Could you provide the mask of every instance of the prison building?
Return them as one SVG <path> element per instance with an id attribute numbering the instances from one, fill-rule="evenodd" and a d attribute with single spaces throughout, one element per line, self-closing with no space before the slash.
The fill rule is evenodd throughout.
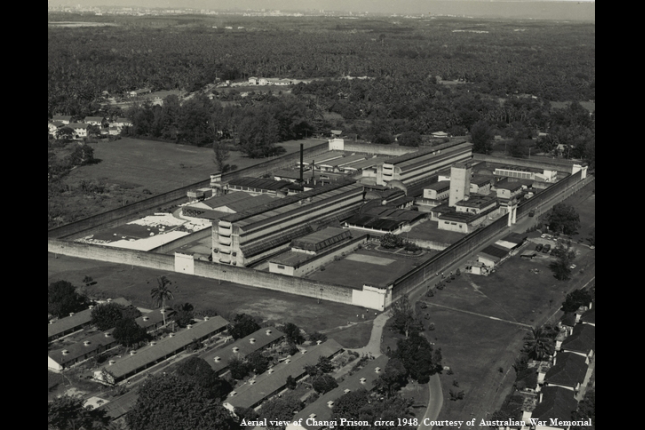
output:
<path id="1" fill-rule="evenodd" d="M 70 316 L 55 320 L 50 321 L 48 325 L 48 342 L 51 342 L 65 335 L 70 334 L 90 325 L 92 320 L 91 314 L 92 312 L 93 306 L 91 306 L 87 309 L 76 313 L 70 313 Z M 130 302 L 123 298 L 117 298 L 116 300 L 108 299 L 107 303 L 111 302 L 123 305 L 124 306 L 131 306 Z"/>
<path id="2" fill-rule="evenodd" d="M 423 199 L 419 199 L 418 204 L 432 207 L 440 205 L 448 199 L 450 192 L 450 181 L 440 181 L 442 182 L 437 182 L 428 186 L 423 189 Z"/>
<path id="3" fill-rule="evenodd" d="M 499 203 L 495 198 L 484 196 L 474 196 L 456 203 L 454 208 L 444 205 L 438 206 L 431 211 L 435 216 L 438 223 L 438 228 L 444 230 L 449 230 L 464 233 L 470 233 L 487 220 L 492 220 L 499 217 Z"/>
<path id="4" fill-rule="evenodd" d="M 288 187 L 293 183 L 290 181 L 282 180 L 278 181 L 271 179 L 262 178 L 242 177 L 243 178 L 232 179 L 229 181 L 223 183 L 224 188 L 230 192 L 233 191 L 240 191 L 256 195 L 263 194 L 278 195 L 282 191 L 284 196 L 288 191 Z"/>
<path id="5" fill-rule="evenodd" d="M 341 158 L 346 154 L 342 151 L 328 151 L 323 153 L 322 153 L 315 156 L 307 158 L 303 160 L 303 166 L 310 167 L 314 164 L 318 169 L 321 164 L 335 160 Z M 300 161 L 297 161 L 296 167 L 300 167 Z"/>
<path id="6" fill-rule="evenodd" d="M 247 336 L 223 347 L 200 355 L 211 367 L 218 376 L 224 374 L 228 369 L 230 360 L 235 358 L 242 359 L 255 352 L 264 350 L 280 342 L 284 337 L 284 333 L 272 327 L 262 328 Z"/>
<path id="7" fill-rule="evenodd" d="M 75 343 L 49 352 L 48 355 L 48 370 L 58 373 L 75 364 L 84 361 L 113 347 L 117 343 L 112 335 L 113 329 L 104 332 L 100 332 L 85 338 Z"/>
<path id="8" fill-rule="evenodd" d="M 224 195 L 218 195 L 202 201 L 192 203 L 182 208 L 182 214 L 187 217 L 202 218 L 214 220 L 230 214 L 244 211 L 257 206 L 261 206 L 277 198 L 269 194 L 257 195 L 241 192 L 232 192 Z"/>
<path id="9" fill-rule="evenodd" d="M 160 310 L 155 310 L 151 312 L 144 314 L 134 320 L 140 327 L 145 328 L 148 333 L 154 332 L 163 326 L 165 318 L 166 323 L 175 316 L 175 311 L 171 309 L 162 309 Z"/>
<path id="10" fill-rule="evenodd" d="M 465 141 L 457 141 L 423 149 L 386 160 L 377 173 L 377 185 L 383 185 L 394 180 L 398 180 L 404 183 L 414 182 L 435 175 L 440 171 L 460 161 L 465 161 L 472 158 L 472 144 Z"/>
<path id="11" fill-rule="evenodd" d="M 205 321 L 196 323 L 177 333 L 170 333 L 169 336 L 157 342 L 152 342 L 147 346 L 136 351 L 130 351 L 130 355 L 118 361 L 110 360 L 108 365 L 94 372 L 94 380 L 111 385 L 116 384 L 141 372 L 186 349 L 186 347 L 194 342 L 200 342 L 227 329 L 228 321 L 219 316 L 210 318 L 205 317 Z"/>
<path id="12" fill-rule="evenodd" d="M 490 194 L 492 185 L 494 178 L 489 176 L 481 175 L 474 175 L 470 180 L 470 194 L 486 195 Z"/>
<path id="13" fill-rule="evenodd" d="M 212 238 L 213 250 L 212 261 L 224 264 L 246 266 L 287 248 L 292 240 L 316 231 L 316 225 L 341 221 L 350 217 L 356 212 L 363 201 L 363 187 L 351 181 L 343 181 L 335 184 L 323 186 L 287 197 L 268 200 L 264 204 L 254 205 L 248 209 L 212 217 Z M 269 197 L 264 195 L 255 198 Z"/>
<path id="14" fill-rule="evenodd" d="M 332 416 L 332 408 L 339 398 L 348 393 L 364 389 L 370 392 L 374 386 L 374 382 L 383 374 L 389 359 L 386 355 L 382 355 L 375 359 L 367 361 L 362 369 L 347 377 L 334 389 L 322 395 L 314 402 L 307 406 L 301 411 L 295 415 L 291 423 L 287 425 L 286 430 L 300 430 L 304 428 L 308 430 L 318 430 L 325 427 L 312 424 L 315 422 L 322 422 L 331 420 Z"/>
<path id="15" fill-rule="evenodd" d="M 498 182 L 494 184 L 492 190 L 496 192 L 497 198 L 506 202 L 510 200 L 515 197 L 519 196 L 522 192 L 523 188 L 525 187 L 521 181 L 511 182 L 507 179 L 503 179 Z"/>
<path id="16" fill-rule="evenodd" d="M 304 349 L 252 379 L 245 384 L 230 393 L 228 397 L 222 402 L 223 406 L 233 412 L 238 408 L 255 408 L 271 397 L 276 395 L 286 387 L 287 378 L 291 376 L 295 381 L 306 375 L 305 367 L 316 364 L 321 356 L 331 358 L 344 351 L 342 346 L 333 339 L 329 339 L 324 343 Z"/>
<path id="17" fill-rule="evenodd" d="M 545 386 L 558 386 L 576 392 L 578 392 L 585 378 L 589 363 L 589 358 L 585 356 L 581 356 L 570 352 L 557 352 L 553 360 L 553 365 L 546 373 L 544 380 Z"/>
<path id="18" fill-rule="evenodd" d="M 427 217 L 427 213 L 402 209 L 397 209 L 387 206 L 376 206 L 361 212 L 348 219 L 344 224 L 350 228 L 375 232 L 396 234 L 413 227 Z"/>

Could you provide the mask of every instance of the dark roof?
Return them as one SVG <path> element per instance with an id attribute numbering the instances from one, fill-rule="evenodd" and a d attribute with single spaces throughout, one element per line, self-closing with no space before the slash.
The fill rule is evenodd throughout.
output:
<path id="1" fill-rule="evenodd" d="M 494 257 L 500 258 L 500 259 L 505 257 L 508 253 L 508 250 L 502 248 L 495 245 L 490 245 L 482 250 L 481 253 L 484 253 Z"/>
<path id="2" fill-rule="evenodd" d="M 492 182 L 490 181 L 494 179 L 494 177 L 483 175 L 475 175 L 470 179 L 470 183 L 473 184 L 480 186 L 484 185 Z"/>
<path id="3" fill-rule="evenodd" d="M 313 231 L 313 228 L 308 224 L 289 232 L 278 236 L 273 239 L 269 240 L 254 241 L 251 245 L 240 245 L 240 249 L 246 258 L 254 256 L 268 250 L 289 242 L 294 239 L 307 234 Z"/>
<path id="4" fill-rule="evenodd" d="M 275 177 L 282 177 L 294 179 L 298 179 L 300 178 L 300 174 L 299 169 L 280 169 L 275 171 L 271 174 Z M 303 175 L 304 177 L 304 172 Z"/>
<path id="5" fill-rule="evenodd" d="M 511 233 L 502 239 L 502 240 L 514 243 L 519 244 L 523 243 L 526 240 L 527 236 L 523 234 L 515 233 Z"/>
<path id="6" fill-rule="evenodd" d="M 595 324 L 595 307 L 591 309 L 582 314 L 581 319 L 581 321 L 590 323 Z"/>
<path id="7" fill-rule="evenodd" d="M 89 117 L 85 117 L 84 121 L 102 121 L 106 118 L 105 117 L 95 116 L 87 116 Z"/>
<path id="8" fill-rule="evenodd" d="M 575 388 L 577 384 L 581 384 L 584 380 L 587 370 L 586 358 L 577 354 L 569 352 L 558 352 L 555 358 L 556 364 L 549 369 L 545 376 L 545 381 L 549 384 L 563 385 L 562 386 Z"/>
<path id="9" fill-rule="evenodd" d="M 561 348 L 565 350 L 580 352 L 586 354 L 590 351 L 595 349 L 595 327 L 587 324 L 579 324 L 574 327 L 572 334 L 565 339 L 562 343 Z"/>
<path id="10" fill-rule="evenodd" d="M 285 386 L 288 375 L 297 379 L 305 373 L 304 367 L 316 364 L 321 356 L 330 357 L 343 350 L 342 346 L 332 339 L 330 339 L 319 345 L 307 348 L 304 354 L 300 352 L 290 357 L 289 362 L 283 362 L 278 364 L 264 373 L 255 377 L 255 383 L 251 384 L 248 382 L 235 390 L 222 403 L 228 403 L 236 408 L 240 407 L 245 408 L 252 407 L 260 403 L 279 389 Z"/>
<path id="11" fill-rule="evenodd" d="M 495 184 L 494 185 L 496 189 L 506 189 L 512 191 L 522 188 L 523 185 L 522 182 L 510 182 L 506 179 L 500 181 Z"/>
<path id="12" fill-rule="evenodd" d="M 49 357 L 61 365 L 67 363 L 85 355 L 85 354 L 92 353 L 103 347 L 111 345 L 116 342 L 111 334 L 114 329 L 110 329 L 105 332 L 100 332 L 84 338 L 71 345 L 67 345 L 62 348 L 48 352 Z M 89 342 L 89 344 L 85 346 L 85 342 Z M 67 354 L 63 354 L 63 351 L 67 351 Z"/>
<path id="13" fill-rule="evenodd" d="M 571 413 L 577 409 L 577 402 L 572 391 L 559 387 L 545 387 L 541 390 L 542 396 L 542 401 L 537 405 L 532 414 L 532 418 L 541 421 L 550 422 L 551 419 L 562 420 L 571 420 Z"/>
<path id="14" fill-rule="evenodd" d="M 450 188 L 450 181 L 440 181 L 425 187 L 425 189 L 430 189 L 435 190 L 439 192 L 451 189 Z"/>
<path id="15" fill-rule="evenodd" d="M 566 326 L 573 327 L 576 325 L 576 313 L 572 312 L 567 312 L 569 313 L 565 313 L 561 319 L 562 324 Z"/>
<path id="16" fill-rule="evenodd" d="M 346 393 L 346 390 L 353 391 L 357 391 L 361 389 L 372 390 L 374 382 L 384 371 L 389 359 L 386 355 L 382 355 L 374 360 L 369 360 L 365 363 L 364 367 L 352 375 L 345 378 L 336 388 L 321 396 L 317 400 L 306 407 L 294 416 L 294 421 L 302 418 L 303 423 L 303 427 L 309 430 L 316 430 L 324 427 L 318 426 L 307 425 L 306 421 L 311 414 L 315 414 L 315 421 L 326 421 L 331 419 L 332 414 L 332 410 L 328 405 L 328 401 L 336 401 Z M 380 368 L 377 374 L 376 368 Z"/>
<path id="17" fill-rule="evenodd" d="M 215 316 L 206 321 L 197 323 L 190 329 L 185 329 L 177 333 L 172 337 L 167 337 L 161 340 L 158 344 L 144 348 L 132 355 L 124 358 L 118 361 L 113 365 L 104 367 L 117 379 L 122 377 L 136 370 L 149 363 L 151 363 L 188 345 L 195 339 L 217 332 L 228 325 L 228 321 L 219 316 Z"/>
<path id="18" fill-rule="evenodd" d="M 310 251 L 317 252 L 325 248 L 335 244 L 343 240 L 351 237 L 351 232 L 346 229 L 331 227 L 329 227 L 291 241 L 291 247 L 304 249 Z"/>
<path id="19" fill-rule="evenodd" d="M 130 411 L 135 405 L 139 396 L 138 389 L 131 389 L 129 392 L 120 397 L 105 404 L 100 406 L 99 409 L 106 411 L 108 417 L 114 420 L 124 415 Z"/>
<path id="20" fill-rule="evenodd" d="M 273 191 L 281 189 L 287 186 L 293 184 L 289 181 L 278 181 L 271 179 L 260 178 L 244 177 L 229 180 L 229 186 L 234 186 L 250 188 L 255 189 L 265 190 L 269 190 Z"/>
<path id="21" fill-rule="evenodd" d="M 211 367 L 215 372 L 219 373 L 228 368 L 229 362 L 233 357 L 243 358 L 256 351 L 262 350 L 272 343 L 284 337 L 284 333 L 272 327 L 262 328 L 251 334 L 230 344 L 224 346 L 215 350 L 200 355 L 200 358 L 204 359 Z M 220 359 L 216 362 L 215 360 L 216 356 Z M 254 343 L 250 343 L 253 338 Z M 269 335 L 266 331 L 270 331 Z"/>
<path id="22" fill-rule="evenodd" d="M 144 314 L 134 320 L 140 327 L 147 328 L 151 327 L 159 323 L 159 322 L 163 322 L 164 316 L 159 309 L 154 311 Z M 169 318 L 175 314 L 175 310 L 167 310 L 165 316 L 167 320 Z"/>
<path id="23" fill-rule="evenodd" d="M 473 195 L 468 198 L 468 200 L 462 200 L 456 203 L 456 206 L 466 207 L 473 208 L 480 208 L 485 207 L 497 201 L 496 197 L 489 196 L 485 196 Z"/>
<path id="24" fill-rule="evenodd" d="M 91 322 L 91 309 L 87 309 L 82 311 L 75 313 L 71 316 L 62 318 L 58 320 L 51 324 L 48 324 L 48 338 L 54 337 L 61 333 L 65 332 L 71 329 L 78 328 Z"/>
<path id="25" fill-rule="evenodd" d="M 205 205 L 213 209 L 224 207 L 227 207 L 234 211 L 241 210 L 248 210 L 248 209 L 258 205 L 264 204 L 274 199 L 274 197 L 267 195 L 262 195 L 254 196 L 248 193 L 239 191 L 237 192 L 231 192 L 225 195 L 218 195 L 204 200 L 195 205 L 198 206 Z"/>

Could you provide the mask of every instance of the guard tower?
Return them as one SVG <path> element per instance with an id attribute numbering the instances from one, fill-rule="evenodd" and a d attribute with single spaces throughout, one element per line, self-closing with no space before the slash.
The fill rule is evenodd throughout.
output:
<path id="1" fill-rule="evenodd" d="M 456 203 L 470 196 L 470 181 L 472 174 L 472 166 L 471 162 L 458 162 L 451 166 L 450 183 L 449 206 L 454 207 Z"/>

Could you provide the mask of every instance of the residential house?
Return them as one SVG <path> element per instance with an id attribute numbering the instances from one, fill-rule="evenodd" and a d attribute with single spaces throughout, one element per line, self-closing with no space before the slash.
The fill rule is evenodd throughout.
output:
<path id="1" fill-rule="evenodd" d="M 82 123 L 71 123 L 64 126 L 72 129 L 74 133 L 74 138 L 79 139 L 86 137 L 87 137 L 87 130 L 88 124 Z"/>
<path id="2" fill-rule="evenodd" d="M 482 263 L 491 268 L 493 268 L 503 259 L 508 255 L 508 250 L 494 245 L 490 245 L 482 250 L 477 254 L 478 262 Z"/>
<path id="3" fill-rule="evenodd" d="M 57 121 L 62 123 L 63 124 L 69 124 L 71 121 L 72 116 L 60 115 L 53 115 L 52 120 L 52 122 L 56 122 Z"/>
<path id="4" fill-rule="evenodd" d="M 567 389 L 576 393 L 580 390 L 581 385 L 584 381 L 585 376 L 589 365 L 589 358 L 568 352 L 557 352 L 553 359 L 553 365 L 546 373 L 544 379 L 545 386 L 556 386 Z"/>
<path id="5" fill-rule="evenodd" d="M 85 123 L 89 125 L 96 125 L 102 127 L 103 123 L 106 121 L 106 117 L 92 116 L 88 116 L 82 121 Z"/>
<path id="6" fill-rule="evenodd" d="M 48 134 L 55 135 L 57 130 L 59 126 L 52 122 L 48 122 Z"/>
<path id="7" fill-rule="evenodd" d="M 526 420 L 528 423 L 528 418 L 532 418 L 536 422 L 542 423 L 530 427 L 534 430 L 570 430 L 570 424 L 559 425 L 559 421 L 571 421 L 571 413 L 577 409 L 577 403 L 572 392 L 557 386 L 545 387 L 540 393 L 540 401 L 530 415 Z"/>
<path id="8" fill-rule="evenodd" d="M 589 358 L 593 356 L 595 348 L 595 326 L 587 324 L 577 324 L 574 328 L 570 336 L 569 336 L 561 342 L 556 342 L 556 351 L 569 351 Z"/>
<path id="9" fill-rule="evenodd" d="M 258 85 L 258 78 L 256 77 L 249 77 L 248 79 L 248 83 L 252 85 Z"/>
<path id="10" fill-rule="evenodd" d="M 595 327 L 595 308 L 593 308 L 588 310 L 581 315 L 580 320 L 582 324 L 586 324 Z"/>
<path id="11" fill-rule="evenodd" d="M 126 118 L 120 117 L 118 117 L 111 123 L 113 126 L 124 127 L 132 126 L 133 125 L 132 121 Z"/>
<path id="12" fill-rule="evenodd" d="M 231 360 L 235 358 L 243 359 L 253 353 L 258 351 L 262 351 L 280 342 L 284 337 L 284 333 L 272 327 L 262 328 L 249 335 L 223 347 L 200 355 L 200 357 L 206 361 L 217 375 L 221 375 L 227 371 Z"/>

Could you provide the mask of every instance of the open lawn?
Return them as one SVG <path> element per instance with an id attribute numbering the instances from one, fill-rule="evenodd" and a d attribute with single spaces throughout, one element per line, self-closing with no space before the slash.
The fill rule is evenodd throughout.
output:
<path id="1" fill-rule="evenodd" d="M 325 301 L 319 304 L 316 299 L 234 284 L 210 279 L 164 271 L 62 256 L 55 258 L 52 254 L 48 254 L 48 283 L 63 279 L 80 286 L 84 276 L 91 276 L 97 284 L 85 288 L 88 294 L 114 298 L 122 296 L 128 299 L 137 307 L 152 308 L 149 291 L 157 285 L 156 279 L 165 274 L 172 283 L 173 303 L 191 302 L 197 311 L 214 310 L 225 317 L 244 312 L 258 317 L 271 324 L 293 322 L 308 333 L 315 331 L 323 332 L 336 339 L 344 346 L 349 347 L 363 346 L 367 344 L 371 331 L 371 322 L 376 314 L 372 311 L 366 313 L 363 308 Z M 344 327 L 349 323 L 361 323 L 357 326 Z M 341 339 L 345 339 L 346 346 Z"/>
<path id="2" fill-rule="evenodd" d="M 390 285 L 395 279 L 412 269 L 415 263 L 422 261 L 422 258 L 408 258 L 391 253 L 387 253 L 371 250 L 363 249 L 355 252 L 341 260 L 333 261 L 326 265 L 324 271 L 319 270 L 309 275 L 308 278 L 339 285 L 345 285 L 360 289 L 364 285 L 383 287 Z"/>

